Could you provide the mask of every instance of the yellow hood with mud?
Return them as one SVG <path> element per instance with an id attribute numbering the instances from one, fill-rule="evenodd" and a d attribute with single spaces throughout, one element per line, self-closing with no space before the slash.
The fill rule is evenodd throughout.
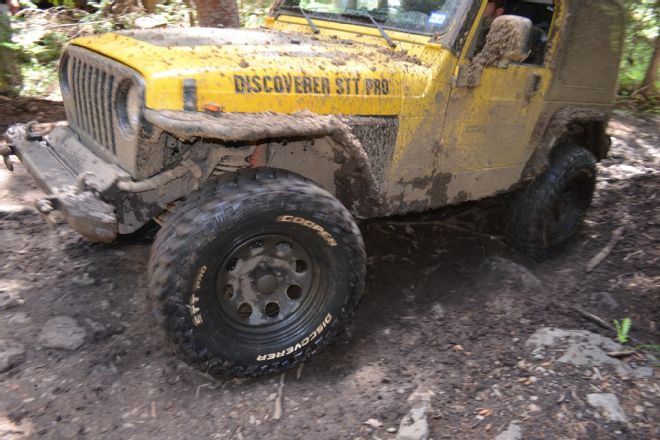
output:
<path id="1" fill-rule="evenodd" d="M 401 113 L 402 100 L 426 97 L 432 86 L 432 68 L 399 50 L 353 41 L 263 30 L 189 28 L 184 29 L 134 31 L 75 39 L 71 44 L 84 47 L 116 60 L 136 70 L 144 79 L 146 107 L 153 109 L 183 110 L 184 105 L 183 88 L 184 80 L 195 84 L 197 109 L 201 111 L 209 104 L 219 106 L 224 112 L 274 112 L 291 113 L 303 109 L 322 114 L 396 115 Z"/>

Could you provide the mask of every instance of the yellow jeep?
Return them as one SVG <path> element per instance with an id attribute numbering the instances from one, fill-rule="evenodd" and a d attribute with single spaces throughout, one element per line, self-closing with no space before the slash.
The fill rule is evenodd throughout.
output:
<path id="1" fill-rule="evenodd" d="M 507 230 L 513 242 L 531 255 L 542 257 L 569 241 L 590 204 L 595 184 L 596 162 L 606 156 L 611 142 L 605 132 L 614 97 L 624 29 L 623 0 L 276 0 L 262 29 L 173 29 L 118 32 L 76 39 L 67 46 L 59 63 L 61 88 L 68 121 L 46 134 L 35 133 L 33 124 L 11 126 L 2 156 L 16 155 L 49 195 L 35 205 L 43 215 L 58 210 L 75 230 L 91 240 L 111 241 L 119 234 L 132 233 L 154 218 L 162 226 L 154 243 L 149 266 L 151 289 L 158 317 L 187 361 L 214 375 L 256 375 L 289 368 L 318 354 L 351 321 L 365 281 L 365 250 L 356 219 L 406 214 L 513 191 Z"/>

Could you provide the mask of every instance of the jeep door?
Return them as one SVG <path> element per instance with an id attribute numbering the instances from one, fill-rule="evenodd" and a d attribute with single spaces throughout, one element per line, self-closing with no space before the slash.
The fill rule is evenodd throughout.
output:
<path id="1" fill-rule="evenodd" d="M 486 15 L 488 1 L 484 0 L 480 11 L 460 58 L 449 100 L 446 120 L 443 132 L 443 149 L 436 160 L 453 175 L 449 190 L 450 194 L 460 193 L 462 199 L 476 199 L 507 189 L 519 180 L 521 171 L 532 152 L 531 138 L 543 105 L 545 92 L 551 78 L 550 62 L 555 48 L 547 43 L 555 38 L 559 12 L 552 0 L 510 1 L 503 2 L 506 14 L 525 16 L 532 21 L 534 40 L 530 56 L 522 62 L 505 64 L 504 60 L 496 65 L 486 65 L 477 79 L 467 86 L 460 76 L 467 72 L 472 62 L 484 45 L 490 24 L 494 18 Z"/>

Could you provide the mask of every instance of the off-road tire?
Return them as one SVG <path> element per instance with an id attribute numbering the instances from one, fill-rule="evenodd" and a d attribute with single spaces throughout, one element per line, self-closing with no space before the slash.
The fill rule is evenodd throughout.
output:
<path id="1" fill-rule="evenodd" d="M 506 231 L 509 238 L 517 248 L 531 257 L 539 259 L 544 258 L 556 252 L 565 244 L 573 238 L 591 203 L 596 183 L 596 160 L 592 153 L 580 146 L 560 146 L 550 155 L 550 168 L 512 198 Z"/>
<path id="2" fill-rule="evenodd" d="M 217 377 L 257 376 L 290 368 L 313 357 L 334 340 L 351 321 L 363 289 L 366 258 L 361 234 L 349 211 L 328 192 L 302 177 L 282 170 L 262 169 L 243 171 L 209 184 L 189 197 L 179 206 L 159 232 L 153 245 L 149 266 L 151 292 L 157 317 L 184 359 L 201 370 Z M 246 319 L 240 304 L 237 312 L 227 305 L 230 298 L 241 295 L 237 301 L 243 301 L 242 284 L 227 290 L 223 296 L 218 286 L 240 265 L 241 271 L 255 264 L 254 271 L 267 266 L 263 261 L 254 263 L 252 253 L 255 245 L 257 256 L 269 252 L 279 255 L 282 249 L 288 253 L 298 248 L 306 248 L 315 269 L 304 279 L 315 279 L 317 296 L 302 297 L 298 306 L 292 304 L 287 320 L 277 321 L 277 327 L 268 321 L 267 311 L 250 309 Z M 292 237 L 266 248 L 269 239 L 277 241 L 281 236 Z M 250 277 L 249 285 L 258 293 L 259 282 Z M 260 322 L 268 331 L 252 324 L 253 319 Z M 255 236 L 268 238 L 250 244 Z M 279 288 L 265 292 L 282 295 Z M 277 320 L 285 314 L 278 308 Z M 229 260 L 233 253 L 243 257 Z M 303 264 L 302 270 L 312 270 Z"/>

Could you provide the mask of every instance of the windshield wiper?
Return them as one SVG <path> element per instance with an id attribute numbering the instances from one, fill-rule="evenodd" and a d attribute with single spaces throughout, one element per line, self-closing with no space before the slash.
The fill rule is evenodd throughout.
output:
<path id="1" fill-rule="evenodd" d="M 376 21 L 372 15 L 365 11 L 359 11 L 361 12 L 349 13 L 344 13 L 341 15 L 354 16 L 363 17 L 367 17 L 376 27 L 381 35 L 386 41 L 390 47 L 395 48 L 396 44 L 391 38 L 385 31 L 381 24 Z"/>
<path id="2" fill-rule="evenodd" d="M 298 9 L 301 13 L 308 23 L 314 34 L 318 34 L 321 32 L 318 28 L 313 22 L 311 18 L 303 8 L 299 6 L 293 6 L 292 9 Z"/>

